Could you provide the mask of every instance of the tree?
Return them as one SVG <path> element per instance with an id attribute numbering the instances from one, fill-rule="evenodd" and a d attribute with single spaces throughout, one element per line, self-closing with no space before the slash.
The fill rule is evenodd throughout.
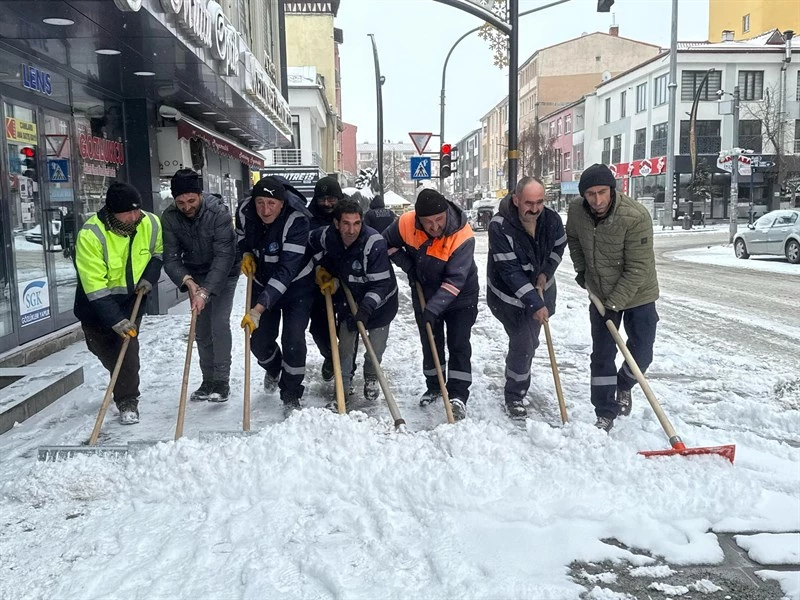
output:
<path id="1" fill-rule="evenodd" d="M 786 161 L 785 144 L 781 145 L 781 141 L 785 141 L 788 127 L 785 115 L 780 112 L 780 90 L 778 85 L 773 85 L 764 90 L 764 96 L 762 100 L 754 102 L 742 102 L 743 111 L 749 117 L 761 122 L 762 136 L 767 140 L 774 150 L 775 160 L 775 169 L 771 178 L 782 187 L 787 176 L 786 169 Z"/>
<path id="2" fill-rule="evenodd" d="M 692 181 L 689 187 L 689 191 L 690 197 L 693 202 L 700 202 L 705 203 L 711 200 L 712 196 L 712 173 L 706 161 L 702 159 L 697 165 Z"/>
<path id="3" fill-rule="evenodd" d="M 534 121 L 525 128 L 521 133 L 519 139 L 519 147 L 521 154 L 520 165 L 521 175 L 527 175 L 541 178 L 546 167 L 553 158 L 553 139 L 542 133 L 538 121 Z"/>

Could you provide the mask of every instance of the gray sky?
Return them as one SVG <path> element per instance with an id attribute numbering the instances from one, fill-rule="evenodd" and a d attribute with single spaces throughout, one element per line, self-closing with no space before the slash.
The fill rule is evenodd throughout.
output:
<path id="1" fill-rule="evenodd" d="M 463 33 L 481 24 L 477 18 L 432 0 L 343 0 L 335 24 L 344 31 L 344 44 L 340 47 L 344 121 L 358 126 L 358 143 L 376 140 L 375 86 L 372 47 L 367 33 L 375 33 L 382 74 L 387 78 L 383 88 L 384 110 L 384 139 L 409 142 L 408 131 L 439 131 L 439 99 L 442 66 L 449 48 Z M 479 119 L 507 94 L 507 70 L 494 67 L 488 43 L 474 34 L 460 43 L 448 64 L 446 95 L 446 141 L 453 143 L 480 125 Z M 612 15 L 596 13 L 596 0 L 574 0 L 521 19 L 520 64 L 538 49 L 579 36 L 584 32 L 607 31 L 612 21 Z M 671 0 L 616 0 L 613 8 L 620 35 L 668 47 L 670 34 Z M 679 0 L 679 40 L 705 40 L 708 35 L 708 0 Z M 549 0 L 520 0 L 521 12 L 545 4 Z M 431 147 L 439 143 L 434 137 Z"/>

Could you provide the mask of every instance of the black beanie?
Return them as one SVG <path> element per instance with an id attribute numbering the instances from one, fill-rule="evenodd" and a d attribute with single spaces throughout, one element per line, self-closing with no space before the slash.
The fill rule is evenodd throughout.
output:
<path id="1" fill-rule="evenodd" d="M 109 187 L 106 194 L 105 204 L 110 213 L 117 214 L 127 212 L 141 208 L 141 197 L 137 189 L 127 183 L 119 182 L 114 182 Z"/>
<path id="2" fill-rule="evenodd" d="M 600 164 L 594 164 L 584 170 L 580 178 L 579 185 L 579 192 L 582 197 L 585 191 L 591 187 L 600 185 L 609 186 L 613 191 L 616 187 L 616 180 L 612 172 L 606 165 Z"/>
<path id="3" fill-rule="evenodd" d="M 314 191 L 313 199 L 329 196 L 335 197 L 340 201 L 343 197 L 341 187 L 337 179 L 333 176 L 327 176 L 322 178 L 316 183 Z"/>
<path id="4" fill-rule="evenodd" d="M 203 190 L 203 180 L 196 171 L 187 168 L 176 171 L 171 180 L 171 192 L 174 199 L 180 195 L 186 193 L 195 193 L 202 194 Z"/>
<path id="5" fill-rule="evenodd" d="M 275 198 L 282 201 L 286 201 L 286 191 L 284 185 L 274 177 L 269 176 L 261 178 L 254 186 L 251 193 L 253 200 L 257 197 L 266 197 Z"/>
<path id="6" fill-rule="evenodd" d="M 448 207 L 448 202 L 445 197 L 435 190 L 429 188 L 425 188 L 418 195 L 415 205 L 415 209 L 416 215 L 422 217 L 435 215 L 446 211 Z"/>

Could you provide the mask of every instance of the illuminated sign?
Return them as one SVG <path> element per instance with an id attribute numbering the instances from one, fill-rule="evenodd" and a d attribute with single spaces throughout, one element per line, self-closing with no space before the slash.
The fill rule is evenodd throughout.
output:
<path id="1" fill-rule="evenodd" d="M 39 69 L 31 65 L 23 63 L 21 66 L 21 78 L 23 87 L 27 89 L 41 93 L 51 97 L 52 94 L 52 77 L 50 73 Z"/>
<path id="2" fill-rule="evenodd" d="M 124 165 L 124 146 L 122 142 L 114 141 L 85 134 L 80 134 L 79 139 L 79 144 L 80 154 L 83 159 L 115 164 L 120 165 Z"/>

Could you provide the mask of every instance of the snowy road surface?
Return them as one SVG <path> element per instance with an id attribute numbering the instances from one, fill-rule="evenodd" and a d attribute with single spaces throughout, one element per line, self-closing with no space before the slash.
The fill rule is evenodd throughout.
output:
<path id="1" fill-rule="evenodd" d="M 679 259 L 688 246 L 724 243 L 726 232 L 657 235 L 656 240 L 662 296 L 658 306 L 661 319 L 649 381 L 675 427 L 690 447 L 736 443 L 736 466 L 716 457 L 643 459 L 636 451 L 669 447 L 664 434 L 638 388 L 631 417 L 619 419 L 609 436 L 596 430 L 589 395 L 589 329 L 586 294 L 575 285 L 568 257 L 560 269 L 558 313 L 550 320 L 571 423 L 561 427 L 544 339 L 534 363 L 527 424 L 511 424 L 501 409 L 506 335 L 487 309 L 483 293 L 473 337 L 473 382 L 468 421 L 447 427 L 441 405 L 419 408 L 421 357 L 406 285 L 402 285 L 401 309 L 392 329 L 384 366 L 411 434 L 394 434 L 383 403 L 340 417 L 322 409 L 333 389 L 319 378 L 321 359 L 310 343 L 304 410 L 283 421 L 278 398 L 261 391 L 259 367 L 253 363 L 253 428 L 262 432 L 247 438 L 198 439 L 201 431 L 240 429 L 243 350 L 237 309 L 231 318 L 235 339 L 231 402 L 221 405 L 189 403 L 183 440 L 161 444 L 124 459 L 82 457 L 58 463 L 37 463 L 37 446 L 80 443 L 88 438 L 108 377 L 80 342 L 39 364 L 83 363 L 86 384 L 0 438 L 0 598 L 527 598 L 531 599 L 632 598 L 614 590 L 616 575 L 569 571 L 574 560 L 592 564 L 608 561 L 648 584 L 652 597 L 734 598 L 723 582 L 703 579 L 672 587 L 658 570 L 723 561 L 718 533 L 734 533 L 754 559 L 769 559 L 760 577 L 778 580 L 787 597 L 800 599 L 797 535 L 800 530 L 800 378 L 798 361 L 800 275 L 700 264 Z M 142 423 L 122 428 L 110 410 L 100 443 L 172 439 L 189 322 L 182 306 L 176 314 L 146 317 L 142 329 Z M 487 234 L 479 232 L 477 262 L 485 273 Z M 190 389 L 199 384 L 196 353 Z M 244 304 L 242 284 L 235 306 Z"/>

